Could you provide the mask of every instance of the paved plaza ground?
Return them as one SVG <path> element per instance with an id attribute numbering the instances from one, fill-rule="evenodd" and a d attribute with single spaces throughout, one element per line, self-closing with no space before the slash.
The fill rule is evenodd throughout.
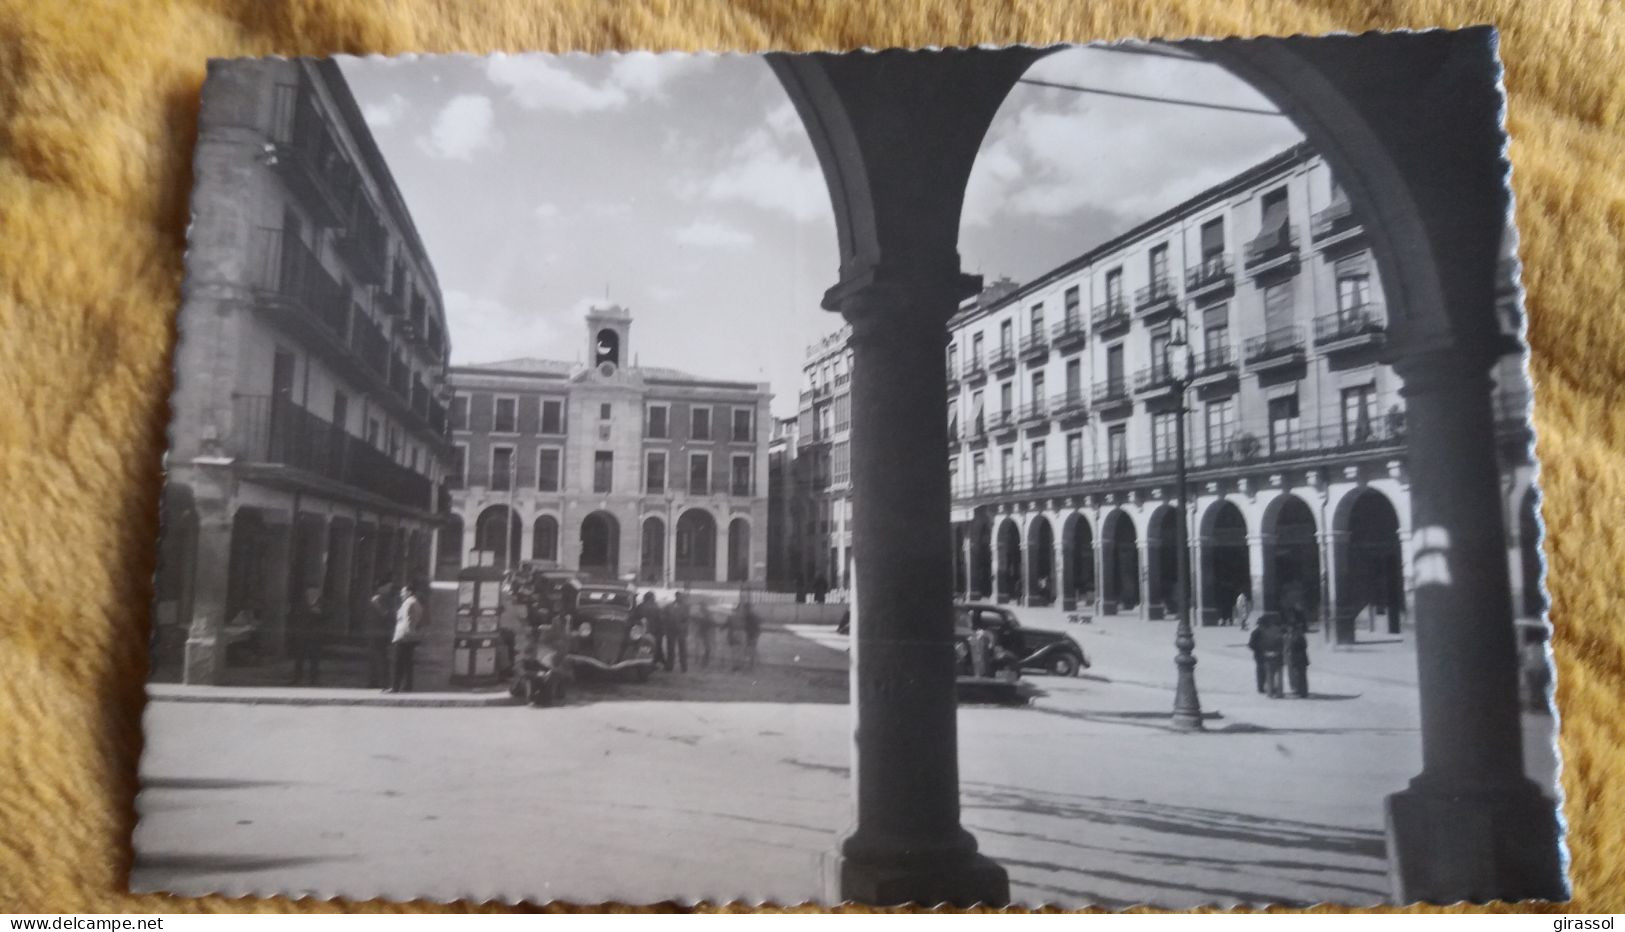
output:
<path id="1" fill-rule="evenodd" d="M 851 794 L 845 639 L 824 626 L 792 624 L 764 635 L 762 664 L 751 674 L 710 670 L 582 691 L 566 707 L 395 707 L 279 704 L 159 699 L 149 703 L 134 887 L 145 890 L 400 898 L 604 901 L 725 900 L 796 902 L 821 898 L 821 860 L 849 819 Z M 1078 679 L 1030 678 L 1041 692 L 1029 708 L 963 707 L 960 716 L 963 821 L 1010 874 L 1017 903 L 1106 907 L 1324 901 L 1369 905 L 1387 896 L 1381 803 L 1420 769 L 1414 655 L 1405 640 L 1385 638 L 1339 650 L 1312 644 L 1311 700 L 1270 700 L 1255 693 L 1245 633 L 1232 627 L 1199 629 L 1197 676 L 1209 728 L 1203 735 L 1178 734 L 1165 727 L 1173 687 L 1173 623 L 1114 618 L 1068 626 L 1056 611 L 1023 612 L 1027 624 L 1065 628 L 1083 644 L 1095 665 Z M 1528 770 L 1541 783 L 1551 782 L 1550 718 L 1526 717 Z"/>

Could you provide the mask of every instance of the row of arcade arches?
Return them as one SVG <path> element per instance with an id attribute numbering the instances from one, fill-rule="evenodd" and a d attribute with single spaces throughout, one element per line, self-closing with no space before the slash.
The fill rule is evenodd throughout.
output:
<path id="1" fill-rule="evenodd" d="M 752 528 L 749 520 L 738 516 L 729 522 L 723 549 L 719 544 L 719 525 L 714 515 L 705 509 L 690 508 L 676 518 L 674 539 L 667 534 L 667 518 L 656 515 L 646 516 L 641 522 L 635 572 L 639 582 L 743 582 L 749 579 Z M 601 578 L 619 578 L 632 571 L 632 565 L 623 566 L 621 520 L 613 514 L 600 509 L 585 516 L 578 525 L 576 562 L 564 548 L 559 519 L 550 513 L 537 516 L 530 528 L 529 559 L 575 566 L 586 575 Z M 481 511 L 475 522 L 473 550 L 492 551 L 496 565 L 507 565 L 509 556 L 526 554 L 524 521 L 506 505 L 493 505 Z M 441 536 L 451 547 L 460 547 L 464 535 L 460 517 L 453 528 Z M 442 549 L 441 564 L 460 563 L 462 555 Z M 725 556 L 722 575 L 718 576 L 718 556 Z M 668 545 L 673 556 L 668 568 Z"/>
<path id="2" fill-rule="evenodd" d="M 1251 522 L 1238 502 L 1225 497 L 1203 503 L 1195 521 L 1192 580 L 1199 617 L 1211 623 L 1221 618 L 1244 590 L 1265 610 L 1301 609 L 1310 617 L 1318 616 L 1324 599 L 1322 563 L 1329 558 L 1337 570 L 1333 588 L 1339 615 L 1370 610 L 1396 631 L 1405 611 L 1404 550 L 1399 510 L 1386 492 L 1367 486 L 1342 497 L 1330 514 L 1332 546 L 1328 551 L 1314 510 L 1304 498 L 1290 492 L 1272 498 Z M 1176 509 L 1166 502 L 1140 514 L 1115 506 L 1097 518 L 1084 512 L 1056 513 L 985 515 L 956 529 L 956 585 L 962 598 L 1093 605 L 1106 614 L 1137 611 L 1154 618 L 1177 611 L 1178 522 Z"/>

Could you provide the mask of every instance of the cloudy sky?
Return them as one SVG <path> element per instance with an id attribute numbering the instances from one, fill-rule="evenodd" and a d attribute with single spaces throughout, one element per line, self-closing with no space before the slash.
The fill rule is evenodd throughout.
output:
<path id="1" fill-rule="evenodd" d="M 770 69 L 756 57 L 620 56 L 429 57 L 340 61 L 425 242 L 444 293 L 456 364 L 529 356 L 573 360 L 585 353 L 583 312 L 608 297 L 634 314 L 631 349 L 641 363 L 773 384 L 776 413 L 793 414 L 805 347 L 840 323 L 817 304 L 836 276 L 835 234 L 827 194 L 804 131 Z M 993 123 L 971 181 L 960 234 L 965 270 L 1025 280 L 1300 139 L 1289 120 L 1018 85 Z M 1261 96 L 1214 65 L 1080 48 L 1044 58 L 1027 77 L 1135 93 L 1268 108 Z"/>

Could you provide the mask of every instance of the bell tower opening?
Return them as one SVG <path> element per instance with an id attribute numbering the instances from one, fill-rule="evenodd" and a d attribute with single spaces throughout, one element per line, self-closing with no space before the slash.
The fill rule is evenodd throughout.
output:
<path id="1" fill-rule="evenodd" d="M 607 365 L 613 369 L 622 367 L 628 357 L 631 317 L 627 310 L 617 305 L 594 307 L 587 313 L 588 355 L 593 367 L 602 369 Z"/>

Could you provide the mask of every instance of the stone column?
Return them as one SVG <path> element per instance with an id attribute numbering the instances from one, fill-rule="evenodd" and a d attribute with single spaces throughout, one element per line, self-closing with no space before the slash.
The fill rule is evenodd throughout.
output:
<path id="1" fill-rule="evenodd" d="M 1342 643 L 1355 641 L 1355 623 L 1350 612 L 1345 611 L 1346 607 L 1340 604 L 1339 576 L 1346 574 L 1348 560 L 1347 543 L 1348 533 L 1344 531 L 1332 531 L 1322 534 L 1323 545 L 1321 558 L 1325 582 L 1324 601 L 1326 622 L 1322 639 Z M 1328 526 L 1332 518 L 1329 513 L 1327 519 Z M 1351 616 L 1344 622 L 1345 614 Z"/>
<path id="2" fill-rule="evenodd" d="M 1395 360 L 1406 400 L 1416 583 L 1416 630 L 1424 767 L 1406 789 L 1387 798 L 1387 830 L 1391 877 L 1398 902 L 1542 898 L 1564 900 L 1567 892 L 1559 861 L 1556 805 L 1524 774 L 1515 639 L 1487 367 L 1452 347 L 1404 355 Z"/>
<path id="3" fill-rule="evenodd" d="M 992 517 L 993 524 L 989 550 L 990 566 L 990 587 L 989 601 L 995 604 L 1001 603 L 1002 593 L 1001 581 L 1003 570 L 1000 557 L 1002 550 L 999 531 L 1002 519 L 997 512 Z"/>
<path id="4" fill-rule="evenodd" d="M 1251 595 L 1254 607 L 1253 622 L 1268 608 L 1265 601 L 1265 583 L 1266 577 L 1265 564 L 1267 548 L 1265 534 L 1252 534 L 1247 537 L 1249 557 L 1249 570 L 1252 590 Z"/>
<path id="5" fill-rule="evenodd" d="M 1033 560 L 1029 543 L 1028 530 L 1024 529 L 1019 542 L 1019 549 L 1021 556 L 1017 604 L 1024 607 L 1030 604 L 1033 586 L 1034 570 Z"/>
<path id="6" fill-rule="evenodd" d="M 1094 607 L 1095 614 L 1098 618 L 1105 614 L 1105 561 L 1106 543 L 1103 533 L 1104 524 L 1102 515 L 1097 510 L 1095 532 L 1092 536 L 1092 551 L 1090 557 L 1094 570 L 1094 588 L 1095 592 Z"/>
<path id="7" fill-rule="evenodd" d="M 922 456 L 919 452 L 946 450 L 946 422 L 939 416 L 945 372 L 946 323 L 965 288 L 958 274 L 941 281 L 867 282 L 856 288 L 837 287 L 829 297 L 852 325 L 853 352 L 851 451 L 856 561 L 863 568 L 855 596 L 863 617 L 852 638 L 855 733 L 855 823 L 828 864 L 829 898 L 874 904 L 1008 902 L 1008 881 L 1004 870 L 979 853 L 976 841 L 960 824 L 951 564 L 942 558 L 951 538 L 949 477 L 946 456 Z"/>
<path id="8" fill-rule="evenodd" d="M 1067 542 L 1066 525 L 1062 516 L 1058 515 L 1051 522 L 1053 528 L 1058 528 L 1053 539 L 1053 551 L 1050 584 L 1053 601 L 1052 607 L 1065 611 L 1070 609 L 1067 603 L 1071 600 L 1071 592 L 1074 582 L 1070 577 L 1070 564 L 1067 558 Z"/>
<path id="9" fill-rule="evenodd" d="M 1151 617 L 1150 605 L 1151 601 L 1151 563 L 1153 551 L 1149 525 L 1139 539 L 1137 567 L 1138 581 L 1138 616 L 1141 621 L 1148 621 Z"/>
<path id="10" fill-rule="evenodd" d="M 226 644 L 221 637 L 227 603 L 233 522 L 231 512 L 225 507 L 198 502 L 198 529 L 195 564 L 191 569 L 194 581 L 190 623 L 184 653 L 182 683 L 189 685 L 219 685 L 224 672 Z"/>

